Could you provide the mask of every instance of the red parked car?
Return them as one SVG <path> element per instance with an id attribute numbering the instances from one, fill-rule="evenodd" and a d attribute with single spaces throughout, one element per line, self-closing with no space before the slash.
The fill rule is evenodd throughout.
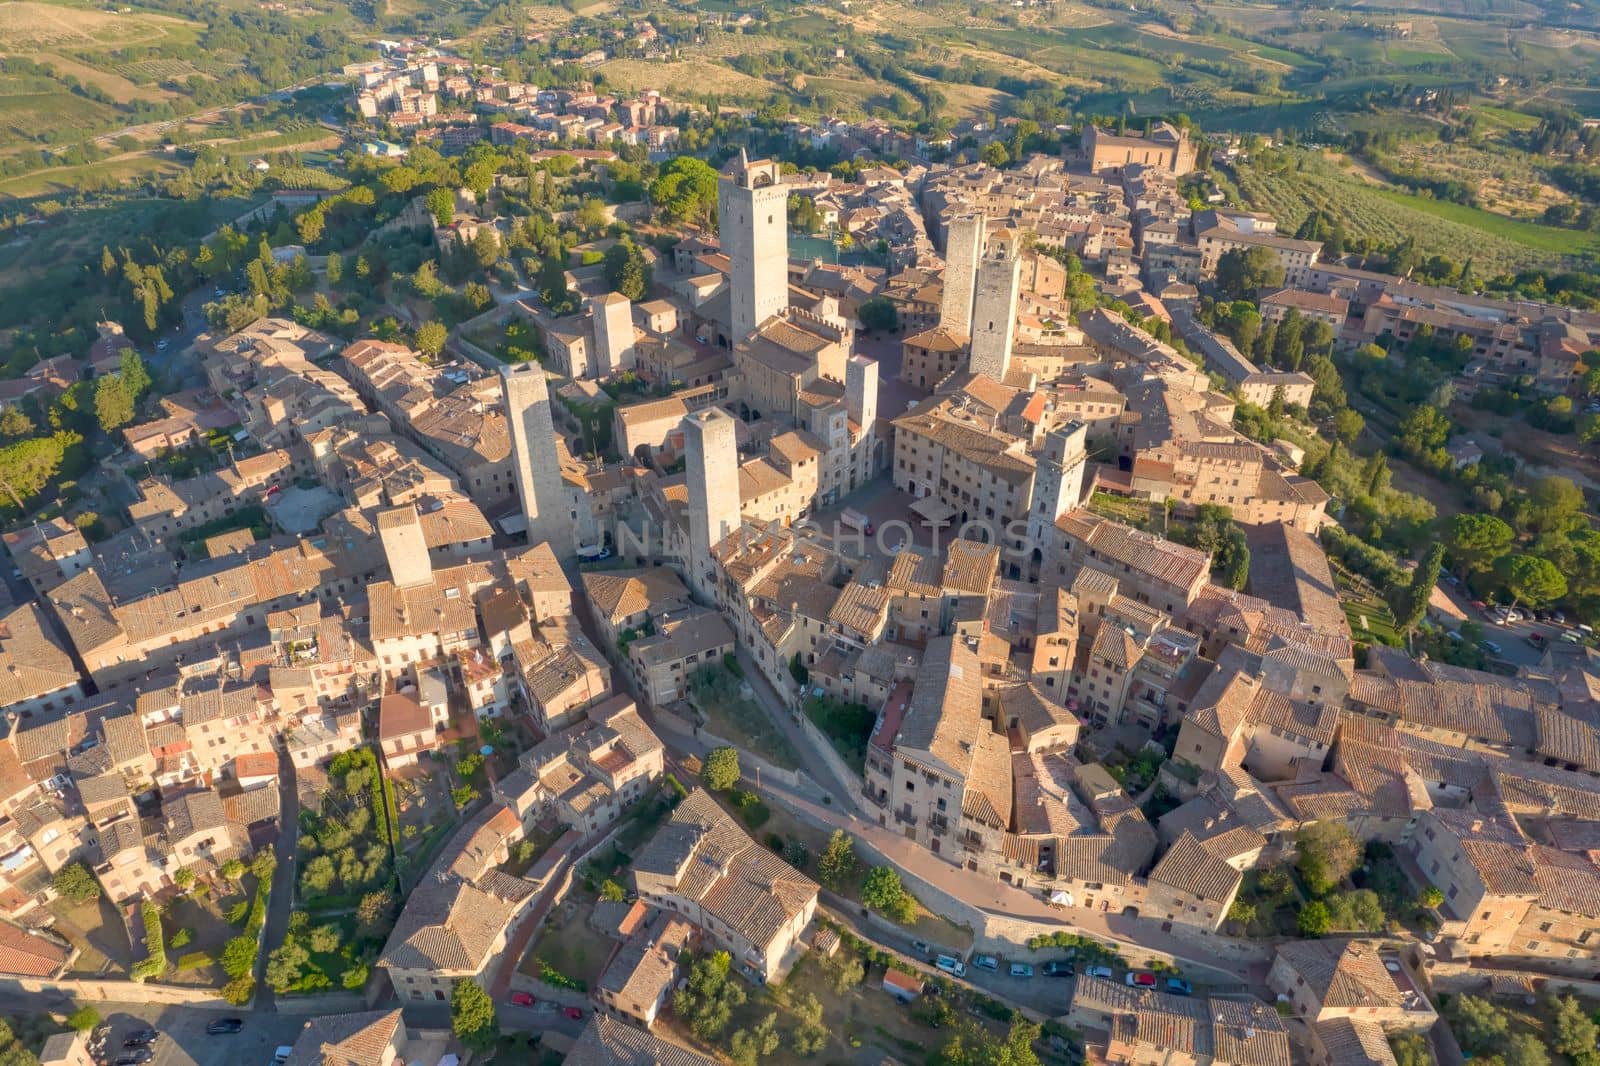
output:
<path id="1" fill-rule="evenodd" d="M 513 992 L 510 998 L 510 1002 L 515 1005 L 525 1007 L 532 1007 L 535 1003 L 535 999 L 531 994 L 521 991 Z"/>
<path id="2" fill-rule="evenodd" d="M 564 1013 L 567 1018 L 574 1020 L 581 1020 L 583 1016 L 583 1012 L 579 1007 L 568 1007 L 564 1008 Z"/>

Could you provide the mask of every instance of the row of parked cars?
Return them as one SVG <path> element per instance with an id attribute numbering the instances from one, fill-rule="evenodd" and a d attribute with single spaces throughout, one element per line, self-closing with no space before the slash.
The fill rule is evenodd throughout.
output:
<path id="1" fill-rule="evenodd" d="M 1148 971 L 1130 971 L 1124 977 L 1129 987 L 1152 988 L 1162 987 L 1170 994 L 1190 996 L 1194 990 L 1189 982 L 1174 976 L 1166 979 L 1162 986 L 1156 974 Z M 1040 972 L 1047 977 L 1070 977 L 1076 974 L 1075 964 L 1069 960 L 1052 960 L 1041 965 Z M 965 975 L 965 967 L 954 957 L 942 954 L 935 957 L 935 967 L 959 977 Z M 999 973 L 1002 960 L 993 955 L 979 954 L 972 957 L 971 963 L 974 968 Z M 1006 971 L 1011 978 L 1027 979 L 1035 976 L 1035 967 L 1027 962 L 1011 961 Z M 1093 965 L 1085 969 L 1085 975 L 1113 980 L 1115 975 L 1111 966 Z"/>

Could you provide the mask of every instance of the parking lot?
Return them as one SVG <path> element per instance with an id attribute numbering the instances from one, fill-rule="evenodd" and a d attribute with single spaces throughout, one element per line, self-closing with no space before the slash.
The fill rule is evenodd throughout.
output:
<path id="1" fill-rule="evenodd" d="M 305 1021 L 300 1016 L 242 1012 L 231 1014 L 179 1007 L 141 1006 L 137 1007 L 100 1006 L 105 1023 L 111 1026 L 100 1062 L 113 1064 L 122 1052 L 122 1043 L 132 1032 L 150 1028 L 162 1033 L 152 1049 L 149 1066 L 270 1066 L 276 1047 L 293 1044 Z M 205 1032 L 208 1021 L 227 1016 L 244 1018 L 244 1027 L 238 1034 L 210 1035 Z"/>

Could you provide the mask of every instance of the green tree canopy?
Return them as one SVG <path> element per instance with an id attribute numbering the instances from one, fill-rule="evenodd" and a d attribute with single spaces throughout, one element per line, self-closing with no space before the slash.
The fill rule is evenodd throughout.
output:
<path id="1" fill-rule="evenodd" d="M 1467 571 L 1485 571 L 1491 569 L 1496 561 L 1508 552 L 1515 538 L 1515 532 L 1508 524 L 1493 515 L 1477 513 L 1455 515 L 1444 534 L 1444 542 L 1453 558 Z"/>
<path id="2" fill-rule="evenodd" d="M 709 227 L 715 224 L 718 192 L 718 174 L 710 165 L 702 160 L 688 156 L 679 156 L 666 165 L 649 189 L 650 198 L 667 221 L 692 224 Z"/>
<path id="3" fill-rule="evenodd" d="M 1219 294 L 1230 300 L 1241 300 L 1261 290 L 1276 288 L 1283 284 L 1284 272 L 1276 254 L 1269 249 L 1261 247 L 1252 247 L 1246 250 L 1233 249 L 1226 252 L 1219 258 L 1216 269 L 1215 281 Z"/>
<path id="4" fill-rule="evenodd" d="M 1514 554 L 1506 557 L 1501 568 L 1502 577 L 1514 598 L 1514 605 L 1525 605 L 1538 608 L 1561 600 L 1568 593 L 1568 585 L 1565 577 L 1555 564 L 1544 558 L 1529 554 Z"/>
<path id="5" fill-rule="evenodd" d="M 854 853 L 852 838 L 844 829 L 835 829 L 818 861 L 818 872 L 823 885 L 835 891 L 839 891 L 853 880 L 859 869 L 859 861 Z"/>
<path id="6" fill-rule="evenodd" d="M 458 980 L 452 992 L 451 1003 L 452 1033 L 470 1050 L 486 1052 L 494 1048 L 499 1036 L 499 1025 L 495 1006 L 490 995 L 473 980 Z"/>
<path id="7" fill-rule="evenodd" d="M 1312 893 L 1318 896 L 1325 896 L 1351 875 L 1361 860 L 1362 848 L 1351 831 L 1343 822 L 1320 821 L 1311 824 L 1300 830 L 1297 836 L 1298 852 L 1298 867 Z"/>
<path id="8" fill-rule="evenodd" d="M 56 892 L 73 903 L 81 905 L 91 902 L 101 895 L 101 886 L 82 862 L 74 862 L 58 870 L 52 880 L 52 885 Z"/>
<path id="9" fill-rule="evenodd" d="M 707 754 L 701 772 L 702 782 L 712 791 L 719 792 L 728 790 L 737 785 L 740 775 L 740 770 L 737 750 L 727 746 L 714 749 Z"/>
<path id="10" fill-rule="evenodd" d="M 448 339 L 448 331 L 444 324 L 436 320 L 429 320 L 424 322 L 417 328 L 415 343 L 418 350 L 430 356 L 435 357 L 439 355 Z"/>

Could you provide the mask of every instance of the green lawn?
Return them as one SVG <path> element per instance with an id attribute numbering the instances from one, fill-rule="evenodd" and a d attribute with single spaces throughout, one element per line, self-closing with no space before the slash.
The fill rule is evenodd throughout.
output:
<path id="1" fill-rule="evenodd" d="M 1395 626 L 1395 620 L 1389 607 L 1381 598 L 1372 593 L 1358 590 L 1357 583 L 1342 568 L 1336 567 L 1336 579 L 1340 592 L 1340 599 L 1356 641 L 1368 644 L 1401 644 L 1401 636 Z"/>

